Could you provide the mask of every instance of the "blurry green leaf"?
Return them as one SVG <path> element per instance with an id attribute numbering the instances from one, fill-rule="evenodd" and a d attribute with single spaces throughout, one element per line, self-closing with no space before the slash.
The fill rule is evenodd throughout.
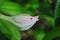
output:
<path id="1" fill-rule="evenodd" d="M 0 32 L 0 40 L 9 40 L 10 38 L 5 34 L 1 32 L 1 29 Z"/>
<path id="2" fill-rule="evenodd" d="M 39 2 L 39 0 L 32 0 L 26 4 L 25 7 L 25 8 L 29 9 L 32 8 L 30 9 L 36 10 L 40 7 Z"/>
<path id="3" fill-rule="evenodd" d="M 45 36 L 45 34 L 41 32 L 42 33 L 37 33 L 35 36 L 37 40 L 43 40 L 43 39 Z"/>
<path id="4" fill-rule="evenodd" d="M 34 13 L 30 11 L 25 8 L 24 8 L 18 4 L 17 3 L 9 2 L 5 2 L 0 6 L 0 10 L 2 13 L 6 13 L 5 14 L 14 16 L 14 15 L 27 14 L 34 15 Z"/>
<path id="5" fill-rule="evenodd" d="M 33 32 L 35 33 L 33 34 L 36 39 L 37 40 L 43 40 L 44 36 L 45 38 L 45 33 L 43 31 L 39 30 Z"/>
<path id="6" fill-rule="evenodd" d="M 55 27 L 60 26 L 60 17 L 59 17 L 55 19 L 55 26 L 57 26 Z"/>
<path id="7" fill-rule="evenodd" d="M 52 16 L 53 17 L 54 16 L 53 12 L 51 8 L 51 5 L 50 5 L 48 0 L 41 0 L 39 1 L 40 5 L 40 14 L 41 12 L 40 16 L 42 14 L 43 15 Z"/>
<path id="8" fill-rule="evenodd" d="M 30 8 L 36 10 L 39 8 L 39 3 L 38 2 L 36 3 L 32 2 L 34 3 L 29 3 L 25 5 L 25 8 L 29 9 Z"/>
<path id="9" fill-rule="evenodd" d="M 55 18 L 59 17 L 60 15 L 60 0 L 57 0 L 55 11 Z"/>
<path id="10" fill-rule="evenodd" d="M 10 0 L 0 0 L 0 2 L 5 2 Z"/>
<path id="11" fill-rule="evenodd" d="M 5 2 L 9 1 L 11 0 L 0 0 L 0 6 Z"/>
<path id="12" fill-rule="evenodd" d="M 55 19 L 53 17 L 45 16 L 46 19 L 49 24 L 54 28 L 55 28 Z"/>
<path id="13" fill-rule="evenodd" d="M 9 22 L 4 20 L 0 19 L 0 29 L 2 32 L 3 33 L 4 33 L 11 36 L 11 40 L 21 40 L 20 34 L 16 27 L 17 26 L 15 26 Z"/>
<path id="14" fill-rule="evenodd" d="M 11 1 L 19 3 L 23 3 L 22 4 L 30 0 L 11 0 Z"/>
<path id="15" fill-rule="evenodd" d="M 17 15 L 21 13 L 22 8 L 19 4 L 11 2 L 4 2 L 0 7 L 0 11 L 9 15 Z"/>
<path id="16" fill-rule="evenodd" d="M 50 32 L 48 33 L 47 34 L 44 39 L 45 40 L 52 40 L 57 37 L 60 37 L 60 27 L 59 27 L 57 28 L 56 28 Z"/>
<path id="17" fill-rule="evenodd" d="M 27 9 L 23 9 L 22 12 L 22 14 L 30 14 L 31 16 L 35 16 L 35 13 L 31 11 L 30 11 Z"/>

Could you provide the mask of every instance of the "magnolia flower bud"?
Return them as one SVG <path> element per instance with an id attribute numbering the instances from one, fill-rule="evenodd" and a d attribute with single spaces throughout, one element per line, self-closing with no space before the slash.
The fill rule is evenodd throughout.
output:
<path id="1" fill-rule="evenodd" d="M 40 16 L 35 16 L 33 17 L 28 14 L 21 14 L 21 15 L 9 17 L 11 18 L 7 21 L 13 22 L 12 23 L 18 27 L 21 31 L 24 31 L 29 29 L 39 20 L 38 17 Z"/>

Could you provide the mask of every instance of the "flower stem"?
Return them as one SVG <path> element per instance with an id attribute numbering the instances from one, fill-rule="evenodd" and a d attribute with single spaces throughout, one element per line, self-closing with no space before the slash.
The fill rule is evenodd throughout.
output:
<path id="1" fill-rule="evenodd" d="M 0 19 L 4 19 L 5 20 L 10 21 L 10 17 L 8 16 L 6 16 L 0 13 Z"/>

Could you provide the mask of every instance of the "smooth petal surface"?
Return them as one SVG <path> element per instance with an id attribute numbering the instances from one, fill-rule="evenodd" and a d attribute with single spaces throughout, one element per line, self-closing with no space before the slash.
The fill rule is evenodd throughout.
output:
<path id="1" fill-rule="evenodd" d="M 39 19 L 38 20 L 39 16 L 35 16 L 33 17 L 28 14 L 23 14 L 21 15 L 11 17 L 11 22 L 17 26 L 21 31 L 24 31 L 30 29 Z"/>

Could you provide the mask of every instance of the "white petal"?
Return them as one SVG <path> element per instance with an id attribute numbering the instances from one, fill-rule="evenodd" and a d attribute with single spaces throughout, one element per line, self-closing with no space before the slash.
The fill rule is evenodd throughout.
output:
<path id="1" fill-rule="evenodd" d="M 10 17 L 3 15 L 2 14 L 2 19 L 4 19 L 8 21 L 9 21 L 15 25 L 20 29 L 18 30 L 24 31 L 30 29 L 39 19 L 38 20 L 39 16 L 37 16 L 33 17 L 28 14 L 22 14 L 20 15 Z M 32 17 L 32 21 L 31 19 Z M 1 17 L 1 16 L 0 15 L 0 17 Z"/>

